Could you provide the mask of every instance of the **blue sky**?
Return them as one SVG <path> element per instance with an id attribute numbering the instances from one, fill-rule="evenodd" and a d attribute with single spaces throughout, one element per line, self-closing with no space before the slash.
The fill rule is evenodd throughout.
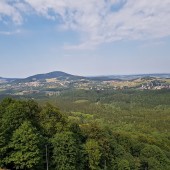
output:
<path id="1" fill-rule="evenodd" d="M 81 75 L 103 75 L 126 74 L 151 73 L 170 73 L 170 0 L 156 0 L 152 1 L 144 0 L 140 0 L 136 1 L 132 0 L 49 0 L 0 0 L 0 77 L 26 77 L 31 75 L 53 71 L 64 71 L 72 74 Z"/>

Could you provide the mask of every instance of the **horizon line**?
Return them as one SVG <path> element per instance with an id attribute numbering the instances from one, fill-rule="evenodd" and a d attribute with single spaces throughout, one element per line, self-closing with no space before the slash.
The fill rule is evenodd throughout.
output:
<path id="1" fill-rule="evenodd" d="M 121 74 L 111 74 L 95 75 L 85 75 L 81 76 L 83 75 L 72 74 L 67 72 L 61 71 L 51 71 L 49 72 L 43 73 L 39 73 L 24 77 L 12 77 L 0 76 L 1 79 L 23 79 L 28 78 L 32 76 L 44 74 L 48 74 L 54 72 L 61 72 L 72 75 L 76 76 L 89 77 L 101 77 L 116 76 L 130 76 L 145 75 L 159 75 L 163 74 L 166 75 L 170 74 L 170 73 L 164 73 L 166 72 L 160 73 L 162 72 L 156 73 L 157 72 L 151 73 L 137 73 Z"/>

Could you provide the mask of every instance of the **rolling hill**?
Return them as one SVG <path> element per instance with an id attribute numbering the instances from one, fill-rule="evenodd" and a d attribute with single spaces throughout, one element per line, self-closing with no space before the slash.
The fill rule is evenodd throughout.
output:
<path id="1" fill-rule="evenodd" d="M 15 81 L 16 82 L 25 82 L 38 81 L 42 81 L 47 79 L 51 79 L 55 78 L 59 80 L 74 80 L 85 79 L 85 77 L 73 75 L 63 72 L 59 71 L 56 71 L 52 72 L 43 74 L 39 74 L 35 75 L 22 79 Z"/>
<path id="2" fill-rule="evenodd" d="M 113 75 L 95 76 L 81 76 L 69 74 L 61 71 L 53 71 L 55 72 L 51 72 L 42 74 L 38 74 L 31 76 L 30 76 L 26 78 L 18 79 L 20 78 L 6 78 L 0 77 L 0 83 L 12 83 L 10 82 L 19 83 L 27 82 L 38 81 L 44 81 L 47 79 L 51 79 L 55 78 L 59 80 L 75 81 L 83 79 L 85 80 L 94 81 L 109 81 L 113 80 L 118 81 L 129 81 L 141 78 L 163 78 L 170 79 L 170 74 L 143 74 L 125 75 Z"/>

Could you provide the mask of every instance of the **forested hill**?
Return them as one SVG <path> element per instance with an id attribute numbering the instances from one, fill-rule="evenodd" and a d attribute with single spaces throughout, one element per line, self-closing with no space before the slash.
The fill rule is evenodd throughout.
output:
<path id="1" fill-rule="evenodd" d="M 16 100 L 9 98 L 5 98 L 0 104 L 0 168 L 17 170 L 15 169 L 26 170 L 42 170 L 46 169 L 46 147 L 48 151 L 49 169 L 54 170 L 107 170 L 170 170 L 170 158 L 169 141 L 165 137 L 164 140 L 156 140 L 154 137 L 146 138 L 144 134 L 131 134 L 124 131 L 116 131 L 112 130 L 108 127 L 102 127 L 95 121 L 84 122 L 83 119 L 79 124 L 71 120 L 67 115 L 60 112 L 59 109 L 49 104 L 44 104 L 40 106 L 34 100 Z"/>
<path id="2" fill-rule="evenodd" d="M 43 74 L 39 74 L 35 75 L 22 79 L 18 80 L 21 82 L 25 82 L 38 81 L 48 79 L 57 78 L 59 80 L 76 80 L 84 78 L 81 76 L 72 75 L 64 72 L 59 71 L 56 71 L 52 72 Z"/>

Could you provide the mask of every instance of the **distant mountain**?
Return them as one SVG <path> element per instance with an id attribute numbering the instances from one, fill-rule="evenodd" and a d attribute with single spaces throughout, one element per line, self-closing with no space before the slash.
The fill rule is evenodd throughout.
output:
<path id="1" fill-rule="evenodd" d="M 24 79 L 17 80 L 17 82 L 25 82 L 38 81 L 42 81 L 46 79 L 58 78 L 56 79 L 61 80 L 75 80 L 82 79 L 85 77 L 73 75 L 63 72 L 59 71 L 56 71 L 52 72 L 43 74 L 39 74 L 28 77 Z"/>
<path id="2" fill-rule="evenodd" d="M 16 80 L 18 78 L 6 78 L 0 77 L 0 83 L 8 83 Z"/>
<path id="3" fill-rule="evenodd" d="M 170 78 L 170 74 L 136 74 L 132 75 L 110 75 L 106 76 L 92 77 L 93 79 L 104 80 L 134 80 L 140 78 Z"/>
<path id="4" fill-rule="evenodd" d="M 0 78 L 0 83 L 6 83 L 6 79 L 5 79 L 1 77 Z"/>
<path id="5" fill-rule="evenodd" d="M 109 81 L 113 80 L 118 81 L 129 81 L 141 78 L 143 79 L 156 78 L 169 78 L 170 80 L 170 74 L 143 74 L 125 75 L 115 75 L 97 76 L 85 77 L 81 76 L 73 75 L 60 71 L 56 71 L 52 72 L 43 74 L 38 74 L 25 78 L 20 79 L 14 78 L 6 78 L 0 77 L 0 83 L 12 83 L 10 82 L 19 83 L 37 81 L 45 81 L 46 79 L 50 79 L 55 78 L 59 80 L 63 80 L 74 81 L 80 80 L 82 79 L 90 81 Z"/>
<path id="6" fill-rule="evenodd" d="M 109 81 L 113 80 L 117 81 L 121 81 L 121 79 L 115 76 L 97 76 L 93 77 L 88 77 L 89 80 L 96 81 Z"/>

